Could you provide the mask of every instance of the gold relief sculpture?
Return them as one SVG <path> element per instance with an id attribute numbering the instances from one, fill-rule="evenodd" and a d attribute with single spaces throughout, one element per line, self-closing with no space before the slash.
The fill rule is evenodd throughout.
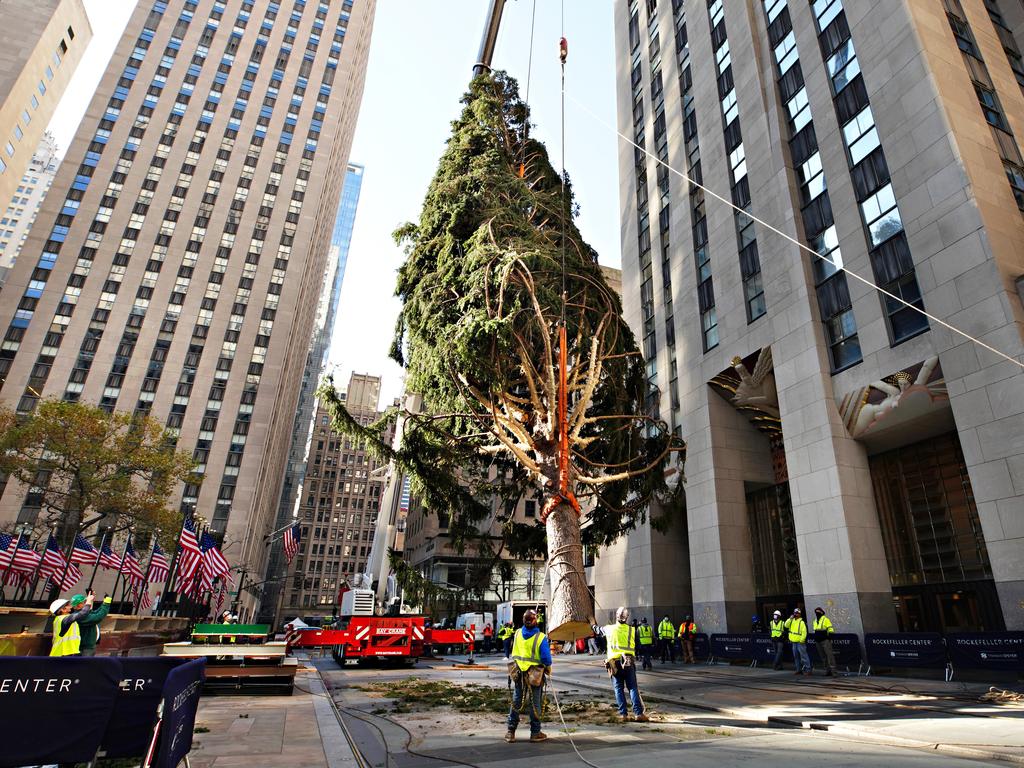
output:
<path id="1" fill-rule="evenodd" d="M 893 374 L 845 395 L 840 403 L 840 412 L 847 429 L 852 437 L 859 438 L 874 430 L 883 429 L 899 421 L 904 421 L 927 412 L 939 401 L 948 401 L 948 394 L 938 357 L 932 357 L 919 364 Z M 900 418 L 894 418 L 893 413 L 900 409 Z"/>
<path id="2" fill-rule="evenodd" d="M 746 358 L 734 357 L 731 362 L 731 367 L 723 371 L 711 379 L 710 383 L 735 407 L 746 414 L 757 428 L 770 435 L 781 433 L 781 423 L 777 390 L 774 375 L 771 348 L 766 347 Z"/>

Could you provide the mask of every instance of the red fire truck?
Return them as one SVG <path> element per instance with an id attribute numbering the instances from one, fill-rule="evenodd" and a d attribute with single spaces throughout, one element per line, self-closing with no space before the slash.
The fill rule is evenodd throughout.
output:
<path id="1" fill-rule="evenodd" d="M 425 647 L 462 646 L 472 653 L 476 625 L 463 629 L 441 630 L 426 626 L 426 618 L 421 616 L 384 617 L 371 615 L 342 615 L 336 628 L 324 629 L 312 627 L 289 631 L 286 636 L 288 651 L 299 648 L 330 648 L 334 659 L 343 666 L 348 660 L 389 659 L 412 667 L 420 656 L 425 656 Z M 343 607 L 358 611 L 350 601 L 344 600 Z M 354 604 L 358 606 L 360 596 L 354 594 Z"/>

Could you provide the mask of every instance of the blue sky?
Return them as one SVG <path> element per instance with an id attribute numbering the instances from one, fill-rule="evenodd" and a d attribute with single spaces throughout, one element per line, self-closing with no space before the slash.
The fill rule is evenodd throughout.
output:
<path id="1" fill-rule="evenodd" d="M 394 276 L 404 256 L 391 239 L 391 232 L 402 222 L 417 219 L 423 198 L 455 118 L 476 57 L 489 0 L 378 0 L 365 92 L 350 160 L 366 167 L 330 359 L 338 383 L 345 384 L 351 371 L 383 375 L 382 404 L 401 394 L 401 370 L 386 357 L 399 304 L 393 296 Z M 560 81 L 557 44 L 561 33 L 562 0 L 507 0 L 493 65 L 516 76 L 525 94 L 530 46 L 531 13 L 536 9 L 530 97 L 536 137 L 545 142 L 554 163 L 560 158 Z M 619 266 L 617 147 L 615 134 L 566 101 L 566 163 L 581 207 L 580 228 L 606 265 Z M 615 124 L 612 0 L 564 0 L 565 33 L 568 40 L 567 91 L 610 126 Z M 85 0 L 96 36 L 51 125 L 62 148 L 67 147 L 136 1 L 132 0 Z"/>

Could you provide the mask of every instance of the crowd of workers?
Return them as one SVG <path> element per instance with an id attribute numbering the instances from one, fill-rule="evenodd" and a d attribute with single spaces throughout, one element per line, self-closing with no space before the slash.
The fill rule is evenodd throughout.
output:
<path id="1" fill-rule="evenodd" d="M 600 653 L 602 646 L 619 716 L 623 722 L 648 722 L 649 718 L 638 687 L 636 669 L 638 658 L 643 670 L 653 670 L 653 656 L 657 646 L 662 664 L 676 663 L 677 647 L 684 664 L 695 664 L 694 643 L 700 630 L 691 615 L 687 615 L 677 629 L 667 614 L 654 630 L 645 617 L 631 622 L 628 609 L 621 607 L 616 610 L 614 624 L 593 627 L 595 633 L 587 641 L 589 654 Z M 539 626 L 544 617 L 532 609 L 523 615 L 523 626 L 515 630 L 509 622 L 498 629 L 497 638 L 502 641 L 513 689 L 513 698 L 507 721 L 506 742 L 514 743 L 521 715 L 529 708 L 531 743 L 547 740 L 542 728 L 543 696 L 545 684 L 552 674 L 552 651 L 550 641 Z M 811 665 L 806 645 L 809 635 L 813 637 L 825 667 L 825 676 L 835 676 L 836 664 L 832 646 L 833 624 L 822 608 L 817 607 L 811 632 L 798 607 L 785 620 L 777 609 L 766 626 L 757 615 L 752 617 L 751 633 L 768 633 L 774 647 L 773 669 L 781 670 L 786 643 L 791 644 L 796 675 L 811 675 Z M 494 633 L 489 623 L 484 631 L 485 651 L 490 650 Z"/>

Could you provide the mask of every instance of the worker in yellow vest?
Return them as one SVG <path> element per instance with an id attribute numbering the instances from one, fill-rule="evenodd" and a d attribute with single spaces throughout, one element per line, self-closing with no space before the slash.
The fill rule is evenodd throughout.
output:
<path id="1" fill-rule="evenodd" d="M 514 632 L 512 644 L 511 659 L 508 665 L 510 676 L 514 684 L 514 695 L 507 721 L 506 742 L 513 743 L 521 712 L 529 705 L 530 711 L 530 742 L 540 742 L 549 738 L 542 731 L 541 715 L 543 706 L 543 689 L 546 676 L 550 676 L 552 661 L 549 640 L 537 625 L 538 615 L 533 609 L 525 611 L 523 618 L 524 626 Z"/>
<path id="2" fill-rule="evenodd" d="M 693 664 L 697 662 L 694 655 L 694 642 L 698 629 L 696 624 L 690 615 L 686 615 L 679 629 L 679 636 L 683 654 L 683 661 L 687 664 Z"/>
<path id="3" fill-rule="evenodd" d="M 72 612 L 70 600 L 64 599 L 57 599 L 52 602 L 49 608 L 50 612 L 53 617 L 52 625 L 53 637 L 50 656 L 81 656 L 81 634 L 78 621 L 88 616 L 91 611 L 94 598 L 91 592 L 85 599 L 80 610 Z"/>
<path id="4" fill-rule="evenodd" d="M 774 648 L 773 670 L 782 670 L 782 660 L 785 644 L 784 632 L 785 624 L 781 617 L 781 611 L 775 610 L 771 621 L 769 627 L 770 638 Z"/>
<path id="5" fill-rule="evenodd" d="M 795 608 L 791 616 L 785 623 L 788 640 L 793 648 L 793 656 L 796 669 L 794 674 L 809 676 L 812 671 L 806 644 L 808 632 L 806 623 L 799 608 Z"/>
<path id="6" fill-rule="evenodd" d="M 511 643 L 514 632 L 511 622 L 507 622 L 499 629 L 497 637 L 502 644 L 503 651 L 506 658 L 510 657 L 511 653 Z"/>
<path id="7" fill-rule="evenodd" d="M 603 629 L 607 642 L 607 654 L 606 667 L 613 682 L 613 688 L 620 718 L 625 722 L 629 722 L 625 691 L 629 693 L 635 721 L 648 723 L 649 719 L 645 712 L 645 707 L 638 689 L 635 666 L 636 648 L 636 631 L 629 623 L 629 611 L 624 607 L 619 607 L 616 612 L 616 624 L 606 625 Z"/>
<path id="8" fill-rule="evenodd" d="M 834 629 L 830 620 L 820 606 L 815 609 L 815 619 L 813 625 L 814 638 L 819 658 L 824 664 L 826 671 L 826 676 L 834 676 L 836 671 L 836 664 L 832 641 Z"/>
<path id="9" fill-rule="evenodd" d="M 670 655 L 672 663 L 675 663 L 675 652 L 674 643 L 676 634 L 674 624 L 666 613 L 658 628 L 658 632 L 659 644 L 661 652 L 661 663 L 664 664 Z"/>
<path id="10" fill-rule="evenodd" d="M 642 670 L 653 670 L 652 660 L 653 642 L 653 629 L 647 622 L 646 617 L 643 617 L 637 629 L 637 637 L 639 645 L 638 649 L 642 660 Z"/>

